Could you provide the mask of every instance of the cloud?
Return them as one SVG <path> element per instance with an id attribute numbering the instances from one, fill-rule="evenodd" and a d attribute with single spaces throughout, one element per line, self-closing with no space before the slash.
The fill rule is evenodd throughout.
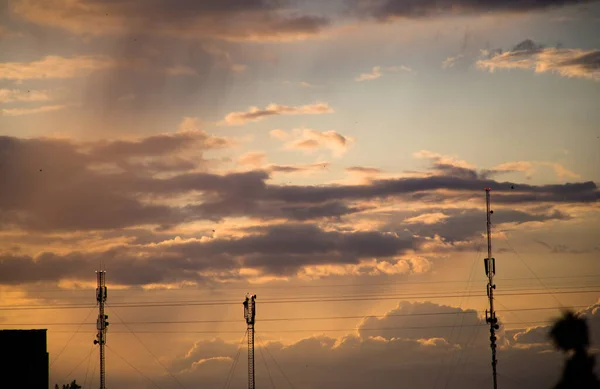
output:
<path id="1" fill-rule="evenodd" d="M 266 169 L 271 172 L 278 173 L 308 173 L 326 170 L 330 164 L 327 162 L 316 162 L 318 163 L 306 164 L 284 165 L 280 165 L 272 164 L 267 166 Z"/>
<path id="2" fill-rule="evenodd" d="M 381 77 L 382 75 L 381 68 L 378 66 L 374 66 L 376 67 L 373 67 L 370 73 L 363 73 L 356 77 L 355 80 L 356 81 L 360 82 L 361 81 L 373 80 Z"/>
<path id="3" fill-rule="evenodd" d="M 44 106 L 33 108 L 18 108 L 2 109 L 0 112 L 0 116 L 18 116 L 36 114 L 51 112 L 62 110 L 69 107 L 66 105 L 51 105 L 49 106 Z"/>
<path id="4" fill-rule="evenodd" d="M 314 186 L 269 184 L 270 172 L 288 172 L 320 168 L 319 163 L 295 166 L 269 165 L 260 170 L 237 173 L 206 173 L 207 160 L 202 157 L 205 152 L 230 147 L 233 143 L 228 139 L 209 135 L 198 129 L 131 139 L 87 142 L 83 143 L 56 139 L 23 139 L 8 137 L 0 137 L 0 179 L 13 190 L 0 193 L 0 225 L 34 231 L 102 230 L 138 226 L 153 226 L 165 228 L 200 220 L 216 222 L 228 217 L 242 217 L 266 220 L 303 220 L 341 217 L 369 209 L 363 202 L 395 198 L 408 204 L 412 202 L 444 204 L 449 201 L 467 201 L 481 197 L 481 188 L 490 187 L 494 190 L 494 202 L 499 205 L 510 204 L 596 203 L 600 198 L 596 183 L 585 182 L 551 185 L 530 185 L 496 181 L 482 177 L 480 172 L 451 164 L 440 156 L 436 161 L 433 174 L 386 179 L 373 179 L 357 185 L 332 185 Z M 347 139 L 339 134 L 302 131 L 299 135 L 301 140 L 307 134 L 325 147 L 343 151 Z M 541 221 L 565 217 L 554 213 L 525 215 L 514 213 L 505 222 Z M 460 226 L 455 228 L 454 240 L 464 235 Z M 419 228 L 419 233 L 429 233 L 434 230 Z M 508 214 L 498 212 L 498 220 Z M 461 217 L 479 217 L 466 213 Z M 453 226 L 447 219 L 443 225 Z"/>
<path id="5" fill-rule="evenodd" d="M 556 254 L 585 254 L 589 253 L 600 252 L 600 246 L 595 247 L 586 249 L 575 249 L 568 246 L 564 244 L 556 244 L 552 245 L 540 240 L 533 240 L 537 243 L 543 246 L 548 249 L 551 253 Z"/>
<path id="6" fill-rule="evenodd" d="M 265 165 L 267 157 L 265 153 L 261 152 L 248 152 L 241 156 L 238 160 L 238 164 L 242 165 L 246 165 L 253 166 L 257 168 L 261 167 L 261 166 Z"/>
<path id="7" fill-rule="evenodd" d="M 279 129 L 273 129 L 275 130 L 271 130 L 270 133 L 269 133 L 272 138 L 280 140 L 284 140 L 289 139 L 289 138 L 291 135 L 284 131 Z"/>
<path id="8" fill-rule="evenodd" d="M 263 109 L 256 107 L 249 107 L 247 111 L 237 112 L 233 112 L 226 115 L 222 123 L 231 126 L 238 125 L 242 125 L 254 121 L 258 121 L 270 116 L 285 115 L 318 114 L 334 113 L 334 110 L 326 103 L 316 103 L 302 106 L 288 106 L 276 104 L 271 104 Z"/>
<path id="9" fill-rule="evenodd" d="M 301 14 L 285 7 L 277 2 L 258 0 L 227 0 L 217 3 L 213 1 L 181 1 L 174 3 L 168 0 L 153 1 L 149 3 L 130 0 L 118 2 L 101 2 L 94 0 L 54 0 L 46 2 L 27 0 L 17 0 L 12 3 L 12 12 L 17 16 L 34 23 L 63 29 L 76 34 L 109 35 L 121 35 L 131 33 L 146 33 L 189 38 L 213 38 L 237 41 L 276 40 L 291 40 L 304 39 L 318 34 L 331 23 L 327 18 Z"/>
<path id="10" fill-rule="evenodd" d="M 589 0 L 555 0 L 527 1 L 511 0 L 507 1 L 487 0 L 465 0 L 461 1 L 453 0 L 430 0 L 416 1 L 394 0 L 379 0 L 375 1 L 365 0 L 353 0 L 353 10 L 357 16 L 373 18 L 380 21 L 389 21 L 401 18 L 422 18 L 440 16 L 459 15 L 497 13 L 519 13 L 560 7 L 570 5 L 582 4 L 592 2 Z"/>
<path id="11" fill-rule="evenodd" d="M 340 134 L 335 131 L 323 131 L 323 132 L 310 129 L 294 130 L 291 135 L 291 136 L 295 138 L 286 143 L 285 148 L 291 150 L 300 150 L 308 152 L 313 152 L 319 149 L 323 148 L 331 150 L 335 156 L 342 156 L 355 141 L 351 138 Z M 277 133 L 277 137 L 284 138 L 283 134 Z"/>
<path id="12" fill-rule="evenodd" d="M 417 247 L 420 242 L 407 235 L 390 234 L 377 232 L 346 232 L 326 231 L 314 225 L 288 223 L 258 228 L 252 234 L 238 238 L 174 240 L 156 244 L 128 246 L 122 245 L 102 251 L 75 251 L 63 255 L 47 251 L 35 256 L 0 254 L 0 284 L 15 284 L 36 282 L 87 279 L 100 260 L 115 273 L 112 282 L 122 285 L 138 285 L 189 281 L 201 283 L 208 282 L 213 274 L 220 273 L 223 281 L 240 278 L 242 269 L 254 269 L 265 275 L 276 275 L 293 276 L 307 266 L 332 265 L 361 265 L 361 269 L 366 272 L 371 271 L 373 265 L 385 272 L 387 268 L 381 266 L 381 262 L 371 263 L 373 258 L 396 263 L 395 258 Z M 296 211 L 300 213 L 323 212 L 323 207 L 284 209 L 281 216 L 285 217 Z"/>
<path id="13" fill-rule="evenodd" d="M 271 356 L 277 362 L 277 366 L 294 386 L 318 389 L 356 389 L 368 387 L 386 388 L 395 386 L 399 382 L 410 382 L 413 387 L 433 388 L 441 382 L 451 387 L 477 389 L 491 382 L 489 330 L 476 311 L 425 302 L 421 303 L 401 303 L 382 318 L 365 317 L 357 326 L 350 322 L 346 327 L 357 327 L 359 331 L 324 333 L 316 329 L 298 340 L 288 343 L 268 339 L 271 328 L 256 332 L 259 339 L 256 345 L 256 353 Z M 525 322 L 520 329 L 497 333 L 503 346 L 498 349 L 498 358 L 503 367 L 501 375 L 504 388 L 515 389 L 525 387 L 552 387 L 558 381 L 564 362 L 563 355 L 553 351 L 547 339 L 548 325 L 530 329 Z M 239 344 L 216 339 L 198 341 L 172 362 L 172 370 L 185 372 L 178 376 L 186 384 L 218 385 L 217 377 L 225 375 L 230 364 L 221 367 L 216 363 L 206 366 L 198 362 L 218 358 L 234 359 Z M 600 329 L 598 321 L 588 316 L 592 335 Z M 239 374 L 232 384 L 242 386 L 247 378 L 245 374 Z M 320 326 L 309 322 L 302 325 L 304 330 Z M 283 377 L 272 375 L 276 386 L 279 378 L 283 387 L 285 382 Z M 257 370 L 257 377 L 267 376 L 267 370 Z M 535 348 L 526 347 L 531 340 L 537 343 Z M 591 344 L 598 344 L 593 335 Z M 264 369 L 262 364 L 257 364 L 257 369 Z M 518 342 L 512 339 L 518 333 Z"/>
<path id="14" fill-rule="evenodd" d="M 382 170 L 373 167 L 353 166 L 354 167 L 349 167 L 345 169 L 347 172 L 365 175 L 377 175 L 383 172 L 382 171 Z"/>
<path id="15" fill-rule="evenodd" d="M 442 68 L 446 69 L 454 66 L 461 57 L 462 59 L 463 55 L 461 54 L 458 55 L 453 57 L 449 57 L 445 59 L 442 63 Z"/>
<path id="16" fill-rule="evenodd" d="M 532 70 L 537 73 L 553 73 L 558 74 L 564 77 L 574 77 L 587 79 L 595 81 L 600 81 L 600 51 L 596 50 L 567 49 L 557 48 L 545 48 L 537 44 L 530 40 L 525 40 L 510 51 L 504 52 L 501 50 L 497 50 L 492 53 L 484 53 L 488 57 L 477 61 L 476 65 L 479 69 L 486 70 L 493 72 L 498 69 L 515 69 Z"/>
<path id="17" fill-rule="evenodd" d="M 13 62 L 0 63 L 0 79 L 18 80 L 39 79 L 64 79 L 85 76 L 95 71 L 108 69 L 123 65 L 112 59 L 101 56 L 80 56 L 68 58 L 57 56 L 47 56 L 40 60 L 27 63 Z"/>
<path id="18" fill-rule="evenodd" d="M 577 179 L 581 177 L 580 175 L 571 171 L 559 163 L 543 161 L 516 161 L 514 162 L 509 162 L 501 164 L 493 168 L 486 170 L 484 170 L 480 173 L 482 177 L 493 177 L 500 174 L 519 172 L 525 174 L 528 179 L 536 172 L 538 168 L 545 167 L 553 170 L 559 180 L 570 179 Z"/>
<path id="19" fill-rule="evenodd" d="M 412 70 L 411 68 L 401 65 L 403 66 L 396 66 L 381 68 L 383 67 L 377 66 L 373 67 L 370 73 L 363 73 L 356 77 L 355 81 L 359 82 L 364 81 L 374 80 L 380 78 L 386 72 L 395 72 L 402 71 L 411 72 Z"/>
<path id="20" fill-rule="evenodd" d="M 25 102 L 34 102 L 49 101 L 50 99 L 49 93 L 47 91 L 27 90 L 28 91 L 13 89 L 0 89 L 0 103 Z"/>

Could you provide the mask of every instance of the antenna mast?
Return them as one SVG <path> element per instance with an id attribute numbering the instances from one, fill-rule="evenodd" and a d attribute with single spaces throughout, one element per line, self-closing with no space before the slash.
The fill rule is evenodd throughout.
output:
<path id="1" fill-rule="evenodd" d="M 493 283 L 493 278 L 495 274 L 495 258 L 492 257 L 491 230 L 491 216 L 492 212 L 490 202 L 490 188 L 485 188 L 486 194 L 487 233 L 487 247 L 488 253 L 487 258 L 484 259 L 485 271 L 488 278 L 487 291 L 489 302 L 489 311 L 486 309 L 486 321 L 490 326 L 490 343 L 492 354 L 492 356 L 493 389 L 497 389 L 497 378 L 496 339 L 495 331 L 499 329 L 498 320 L 494 308 L 494 302 L 493 293 L 497 286 Z"/>
<path id="2" fill-rule="evenodd" d="M 99 344 L 100 362 L 100 389 L 106 389 L 105 382 L 105 354 L 106 334 L 107 326 L 110 324 L 106 321 L 108 317 L 104 312 L 105 304 L 107 297 L 107 289 L 105 285 L 105 279 L 106 271 L 100 270 L 96 271 L 97 275 L 97 283 L 96 296 L 99 307 L 99 313 L 97 321 L 97 333 L 95 341 L 94 339 L 94 344 Z"/>
<path id="3" fill-rule="evenodd" d="M 244 316 L 246 320 L 247 324 L 248 338 L 248 389 L 255 389 L 255 377 L 254 354 L 254 335 L 255 313 L 256 313 L 255 304 L 256 295 L 247 295 L 245 300 L 243 304 L 244 306 Z"/>

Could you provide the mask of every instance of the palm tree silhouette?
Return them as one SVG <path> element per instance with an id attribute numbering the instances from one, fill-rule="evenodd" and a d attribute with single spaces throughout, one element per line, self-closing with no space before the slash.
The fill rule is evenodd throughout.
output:
<path id="1" fill-rule="evenodd" d="M 566 361 L 562 376 L 559 382 L 553 389 L 600 389 L 600 382 L 593 372 L 595 363 L 594 356 L 590 356 L 587 351 L 589 344 L 589 332 L 587 322 L 584 318 L 578 317 L 573 311 L 565 311 L 562 318 L 557 320 L 550 331 L 549 335 L 555 346 L 560 350 L 571 355 Z"/>

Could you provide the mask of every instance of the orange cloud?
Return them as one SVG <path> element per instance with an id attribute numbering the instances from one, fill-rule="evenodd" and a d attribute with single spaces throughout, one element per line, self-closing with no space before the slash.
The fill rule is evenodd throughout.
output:
<path id="1" fill-rule="evenodd" d="M 285 145 L 285 148 L 291 150 L 302 150 L 308 152 L 312 152 L 322 148 L 328 149 L 332 151 L 334 155 L 339 156 L 345 153 L 354 141 L 354 139 L 340 134 L 335 131 L 323 131 L 323 132 L 310 129 L 303 129 L 301 130 L 295 130 L 294 134 L 296 138 Z"/>
<path id="2" fill-rule="evenodd" d="M 222 123 L 230 126 L 241 125 L 254 121 L 258 121 L 270 116 L 285 115 L 316 114 L 321 114 L 332 113 L 335 111 L 326 103 L 316 103 L 302 106 L 288 106 L 276 104 L 271 104 L 263 109 L 256 107 L 249 107 L 247 111 L 235 112 L 229 113 L 224 119 Z"/>
<path id="3" fill-rule="evenodd" d="M 109 58 L 100 56 L 82 56 L 69 58 L 57 56 L 47 56 L 40 60 L 27 63 L 21 62 L 12 62 L 0 63 L 0 79 L 24 80 L 29 79 L 46 79 L 50 78 L 61 79 L 80 77 L 85 76 L 95 71 L 107 69 L 119 66 L 118 62 Z"/>
<path id="4" fill-rule="evenodd" d="M 260 167 L 264 165 L 266 161 L 266 154 L 262 152 L 248 152 L 240 157 L 237 162 L 242 165 L 248 165 L 256 167 Z"/>
<path id="5" fill-rule="evenodd" d="M 50 99 L 49 93 L 47 91 L 27 90 L 28 91 L 13 89 L 0 89 L 0 103 L 23 102 L 32 102 L 49 101 Z"/>
<path id="6" fill-rule="evenodd" d="M 43 113 L 56 111 L 65 109 L 69 106 L 65 105 L 52 105 L 50 106 L 45 106 L 33 108 L 21 108 L 3 109 L 0 111 L 1 115 L 0 116 L 19 116 L 33 114 Z"/>
<path id="7" fill-rule="evenodd" d="M 404 71 L 411 72 L 412 70 L 411 68 L 401 65 L 403 66 L 395 66 L 383 68 L 379 66 L 376 66 L 372 68 L 371 72 L 367 73 L 363 73 L 356 77 L 354 80 L 358 82 L 372 80 L 379 78 L 383 76 L 384 72 L 393 72 Z"/>

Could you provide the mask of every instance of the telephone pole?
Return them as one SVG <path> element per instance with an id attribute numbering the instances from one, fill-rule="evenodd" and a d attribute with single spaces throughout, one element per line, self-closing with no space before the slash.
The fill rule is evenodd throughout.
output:
<path id="1" fill-rule="evenodd" d="M 106 271 L 100 270 L 96 271 L 97 275 L 97 283 L 96 296 L 99 308 L 99 313 L 97 321 L 97 333 L 95 341 L 94 339 L 94 344 L 99 344 L 100 366 L 100 389 L 106 389 L 105 382 L 105 354 L 106 334 L 107 326 L 110 324 L 106 321 L 108 317 L 105 313 L 105 304 L 107 297 L 107 289 L 105 285 L 105 279 Z"/>
<path id="2" fill-rule="evenodd" d="M 492 354 L 493 389 L 497 389 L 497 376 L 496 341 L 497 339 L 495 333 L 499 328 L 498 321 L 494 307 L 493 291 L 497 288 L 493 281 L 495 273 L 495 260 L 492 256 L 491 229 L 491 215 L 493 212 L 491 209 L 490 188 L 485 188 L 486 194 L 487 231 L 487 246 L 488 254 L 484 261 L 486 274 L 488 278 L 487 290 L 487 294 L 489 301 L 489 311 L 486 309 L 486 321 L 490 326 L 490 343 Z"/>
<path id="3" fill-rule="evenodd" d="M 244 316 L 246 320 L 247 324 L 248 338 L 248 389 L 255 389 L 255 377 L 254 354 L 254 333 L 255 315 L 256 311 L 255 304 L 256 295 L 247 295 L 245 300 L 243 304 L 244 306 Z"/>

